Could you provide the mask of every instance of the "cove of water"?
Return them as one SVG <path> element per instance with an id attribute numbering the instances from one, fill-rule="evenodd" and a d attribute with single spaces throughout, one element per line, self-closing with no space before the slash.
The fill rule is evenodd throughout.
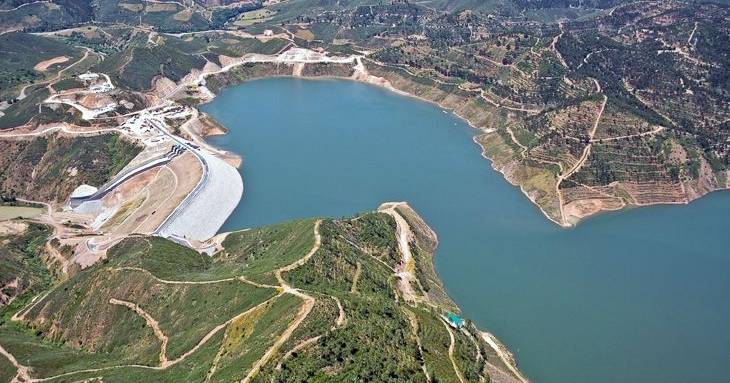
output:
<path id="1" fill-rule="evenodd" d="M 436 260 L 437 272 L 466 317 L 497 335 L 515 354 L 522 370 L 536 383 L 671 382 L 716 383 L 730 380 L 730 192 L 716 192 L 686 206 L 656 206 L 600 215 L 570 229 L 562 229 L 545 218 L 516 188 L 508 184 L 480 155 L 480 149 L 471 141 L 475 131 L 457 118 L 432 105 L 358 82 L 280 78 L 254 81 L 226 90 L 203 109 L 231 130 L 227 135 L 211 138 L 211 143 L 243 155 L 244 197 L 222 230 L 259 226 L 301 217 L 322 216 L 341 217 L 376 208 L 383 201 L 408 201 L 437 232 L 440 242 Z"/>

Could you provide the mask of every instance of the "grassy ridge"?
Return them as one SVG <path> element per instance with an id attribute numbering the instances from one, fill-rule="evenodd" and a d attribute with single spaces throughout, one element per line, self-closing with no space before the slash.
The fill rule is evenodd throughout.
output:
<path id="1" fill-rule="evenodd" d="M 450 337 L 440 314 L 451 305 L 404 303 L 393 274 L 399 258 L 395 221 L 387 214 L 369 213 L 352 220 L 323 220 L 319 227 L 321 246 L 305 264 L 282 274 L 284 280 L 309 298 L 294 295 L 281 288 L 257 287 L 237 279 L 240 275 L 252 281 L 278 285 L 275 271 L 304 257 L 313 248 L 315 220 L 299 220 L 230 234 L 223 243 L 224 249 L 211 258 L 162 238 L 137 236 L 128 238 L 109 251 L 107 259 L 54 286 L 49 295 L 29 310 L 21 322 L 6 321 L 0 325 L 0 345 L 32 368 L 32 377 L 47 377 L 70 372 L 56 381 L 71 381 L 100 376 L 108 382 L 128 382 L 153 379 L 162 382 L 195 381 L 227 382 L 241 380 L 268 351 L 272 353 L 253 380 L 258 382 L 363 381 L 424 381 L 426 373 L 439 381 L 455 381 L 456 373 L 448 355 Z M 467 336 L 455 331 L 455 362 L 469 381 L 479 381 L 486 373 L 476 347 Z M 142 315 L 124 306 L 112 303 L 112 299 L 130 302 L 155 321 L 168 341 L 166 351 L 168 360 L 187 355 L 167 369 L 150 370 L 158 365 L 162 343 Z M 435 244 L 417 216 L 403 209 L 417 236 L 410 246 L 424 252 L 419 262 L 428 262 Z M 93 372 L 77 372 L 89 368 L 102 368 Z"/>
<path id="2" fill-rule="evenodd" d="M 275 280 L 272 274 L 273 270 L 291 263 L 300 258 L 310 250 L 314 243 L 313 226 L 314 220 L 301 220 L 238 232 L 231 233 L 223 243 L 225 250 L 215 257 L 215 263 L 212 269 L 220 275 L 230 275 L 234 273 L 238 273 L 258 282 L 276 284 Z"/>

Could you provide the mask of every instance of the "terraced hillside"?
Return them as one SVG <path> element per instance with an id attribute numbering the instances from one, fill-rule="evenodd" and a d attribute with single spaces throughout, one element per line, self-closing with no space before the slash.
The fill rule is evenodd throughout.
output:
<path id="1" fill-rule="evenodd" d="M 343 46 L 368 53 L 362 60 L 367 72 L 382 79 L 396 89 L 433 101 L 454 111 L 484 132 L 475 138 L 495 167 L 517 186 L 554 222 L 567 226 L 599 211 L 620 209 L 625 206 L 664 203 L 686 203 L 710 191 L 727 188 L 729 155 L 727 123 L 730 116 L 727 82 L 728 56 L 722 42 L 730 37 L 727 23 L 730 7 L 714 3 L 690 4 L 683 2 L 616 2 L 576 3 L 577 12 L 594 11 L 590 17 L 569 18 L 567 12 L 556 22 L 545 24 L 531 20 L 516 21 L 496 3 L 428 2 L 437 9 L 405 3 L 354 5 L 346 9 L 316 7 L 296 17 L 297 24 L 286 25 L 285 17 L 297 1 L 275 7 L 296 44 L 344 51 Z M 523 10 L 536 14 L 550 9 L 558 14 L 561 2 L 528 2 Z M 302 30 L 312 35 L 305 39 Z"/>
<path id="2" fill-rule="evenodd" d="M 259 9 L 262 3 L 257 0 L 231 1 L 191 1 L 187 2 L 169 1 L 108 0 L 92 1 L 55 0 L 51 1 L 17 0 L 2 0 L 0 4 L 0 32 L 25 31 L 38 31 L 68 28 L 92 22 L 129 24 L 134 25 L 142 23 L 154 25 L 164 31 L 187 31 L 222 27 L 231 18 L 244 12 Z"/>
<path id="3" fill-rule="evenodd" d="M 0 128 L 41 125 L 61 121 L 79 126 L 115 127 L 132 113 L 171 99 L 190 107 L 210 99 L 221 87 L 249 79 L 277 75 L 341 77 L 370 82 L 435 102 L 458 113 L 480 131 L 476 139 L 495 168 L 527 195 L 552 220 L 566 227 L 600 211 L 659 203 L 686 203 L 711 191 L 727 188 L 729 155 L 727 70 L 728 6 L 716 3 L 601 1 L 383 2 L 298 0 L 264 3 L 189 2 L 118 2 L 104 0 L 92 6 L 93 18 L 115 24 L 75 24 L 67 30 L 51 23 L 22 29 L 38 33 L 5 33 L 0 39 L 20 60 L 9 60 Z M 47 102 L 55 93 L 81 86 L 75 76 L 86 70 L 106 74 L 117 87 L 104 94 L 87 95 L 64 103 Z M 4 5 L 3 18 L 20 11 L 33 13 L 36 7 L 51 7 L 62 13 L 69 5 L 63 2 Z M 122 106 L 90 120 L 69 106 L 72 101 L 88 109 L 113 104 Z M 46 54 L 23 51 L 21 40 L 36 41 Z M 337 56 L 350 59 L 336 63 L 322 58 Z M 26 69 L 43 63 L 50 66 L 44 71 Z"/>
<path id="4" fill-rule="evenodd" d="M 481 381 L 498 372 L 494 381 L 519 381 L 498 352 L 490 347 L 471 323 L 456 331 L 441 316 L 457 309 L 444 292 L 433 270 L 432 257 L 437 237 L 406 204 L 383 205 L 380 213 L 368 213 L 349 220 L 303 220 L 227 234 L 214 256 L 204 255 L 164 239 L 133 235 L 109 251 L 107 259 L 38 294 L 39 288 L 26 291 L 16 299 L 29 303 L 21 309 L 16 303 L 1 310 L 0 345 L 14 372 L 2 376 L 60 382 L 99 379 L 106 381 L 303 381 L 431 381 L 452 382 Z"/>
<path id="5" fill-rule="evenodd" d="M 717 2 L 586 0 L 423 1 L 309 0 L 270 1 L 0 0 L 0 196 L 3 200 L 30 199 L 50 204 L 37 220 L 0 222 L 0 381 L 302 381 L 524 381 L 507 350 L 469 323 L 458 331 L 449 327 L 442 314 L 459 310 L 447 296 L 434 271 L 432 257 L 438 240 L 425 223 L 405 204 L 385 204 L 376 212 L 349 219 L 302 220 L 206 239 L 170 235 L 182 244 L 153 236 L 168 217 L 197 197 L 212 206 L 225 190 L 201 194 L 210 174 L 205 158 L 215 158 L 234 175 L 241 158 L 208 145 L 201 137 L 226 130 L 195 107 L 229 85 L 268 76 L 335 77 L 368 82 L 439 104 L 471 122 L 485 157 L 553 221 L 566 227 L 600 211 L 660 203 L 686 203 L 709 192 L 730 187 L 730 101 L 727 78 L 730 7 Z M 169 155 L 177 158 L 168 165 L 146 169 L 93 206 L 78 210 L 64 209 L 70 193 L 81 184 L 101 185 L 131 163 L 138 165 Z"/>

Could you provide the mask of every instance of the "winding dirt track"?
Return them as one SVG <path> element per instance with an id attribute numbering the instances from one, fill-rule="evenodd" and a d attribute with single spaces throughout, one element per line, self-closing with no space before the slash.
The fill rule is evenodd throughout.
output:
<path id="1" fill-rule="evenodd" d="M 530 383 L 520 372 L 515 366 L 513 359 L 510 355 L 507 355 L 507 353 L 497 342 L 492 334 L 482 332 L 482 338 L 497 354 L 501 360 L 508 368 L 514 375 L 518 379 L 523 383 Z"/>
<path id="2" fill-rule="evenodd" d="M 289 284 L 283 279 L 282 274 L 283 272 L 287 272 L 295 269 L 301 266 L 307 262 L 319 249 L 321 245 L 322 238 L 319 230 L 322 220 L 317 220 L 314 226 L 315 243 L 312 248 L 305 256 L 289 265 L 280 268 L 275 271 L 275 275 L 280 286 L 293 290 Z"/>
<path id="3" fill-rule="evenodd" d="M 519 142 L 511 128 L 507 125 L 506 130 L 510 136 L 512 141 L 517 145 L 519 146 L 521 150 L 520 154 L 523 159 L 526 157 L 526 153 L 530 150 L 526 146 Z"/>
<path id="4" fill-rule="evenodd" d="M 302 341 L 290 350 L 285 354 L 283 356 L 275 368 L 277 370 L 281 370 L 283 363 L 291 357 L 294 353 L 299 351 L 309 346 L 314 344 L 321 339 L 323 335 L 317 335 L 319 336 L 312 337 Z"/>
<path id="5" fill-rule="evenodd" d="M 162 331 L 159 326 L 159 323 L 146 312 L 137 304 L 127 301 L 111 298 L 108 303 L 115 305 L 121 305 L 127 307 L 143 318 L 146 322 L 147 326 L 151 328 L 158 339 L 161 343 L 159 358 L 160 362 L 160 366 L 165 366 L 169 363 L 167 356 L 167 346 L 169 339 Z"/>
<path id="6" fill-rule="evenodd" d="M 9 132 L 0 133 L 0 138 L 29 137 L 41 136 L 52 132 L 59 131 L 70 134 L 81 135 L 97 135 L 107 133 L 118 133 L 127 135 L 127 132 L 118 128 L 103 128 L 88 130 L 76 130 L 69 128 L 69 125 L 63 123 L 58 125 L 54 126 L 38 131 L 22 133 L 15 133 Z"/>
<path id="7" fill-rule="evenodd" d="M 123 368 L 137 368 L 153 370 L 164 370 L 181 362 L 194 353 L 220 331 L 226 328 L 229 324 L 250 313 L 262 307 L 283 294 L 288 293 L 301 298 L 304 302 L 295 319 L 260 359 L 255 363 L 242 382 L 249 382 L 291 336 L 311 311 L 314 305 L 314 298 L 291 286 L 284 280 L 282 273 L 299 267 L 308 261 L 319 249 L 321 245 L 321 236 L 319 229 L 322 220 L 318 220 L 314 226 L 315 242 L 313 247 L 305 256 L 289 265 L 276 269 L 275 274 L 280 286 L 273 286 L 255 283 L 248 280 L 242 276 L 209 281 L 174 281 L 158 278 L 146 269 L 134 267 L 128 267 L 108 269 L 114 271 L 138 271 L 146 273 L 160 283 L 175 284 L 206 284 L 226 282 L 236 280 L 264 288 L 276 288 L 281 289 L 280 293 L 237 315 L 212 329 L 192 348 L 174 360 L 168 360 L 166 354 L 166 347 L 168 338 L 161 330 L 157 321 L 149 315 L 135 303 L 113 298 L 108 303 L 128 307 L 146 320 L 148 326 L 152 328 L 157 338 L 161 340 L 160 366 L 150 366 L 134 364 L 121 365 L 73 371 L 44 378 L 31 378 L 28 367 L 19 364 L 13 355 L 0 346 L 0 353 L 8 359 L 17 368 L 16 381 L 23 382 L 43 382 L 83 373 L 89 373 L 106 371 Z M 43 300 L 48 294 L 36 297 L 27 307 L 19 311 L 12 319 L 17 320 L 22 320 L 24 315 L 19 313 L 26 312 Z M 344 322 L 344 313 L 338 299 L 334 298 L 337 302 L 340 313 L 335 325 L 340 327 Z"/>
<path id="8" fill-rule="evenodd" d="M 602 142 L 613 141 L 632 138 L 639 137 L 656 134 L 666 129 L 665 127 L 661 126 L 656 126 L 653 130 L 645 132 L 635 134 L 619 136 L 607 137 L 608 138 L 591 139 L 591 143 L 598 142 Z"/>
<path id="9" fill-rule="evenodd" d="M 234 281 L 238 280 L 243 281 L 242 277 L 233 277 L 214 280 L 198 281 L 180 281 L 168 280 L 162 279 L 156 276 L 149 271 L 143 268 L 135 267 L 121 267 L 119 268 L 109 268 L 109 270 L 114 271 L 137 271 L 145 273 L 158 282 L 165 284 L 197 285 L 215 284 L 220 283 Z M 245 282 L 249 282 L 247 279 Z"/>
<path id="10" fill-rule="evenodd" d="M 35 4 L 45 3 L 49 3 L 52 1 L 46 0 L 42 0 L 40 1 L 36 1 L 25 3 L 15 7 L 15 8 L 4 10 L 0 10 L 0 13 L 4 13 L 11 12 L 15 11 L 23 7 Z"/>
<path id="11" fill-rule="evenodd" d="M 412 335 L 416 341 L 421 368 L 425 376 L 428 383 L 432 383 L 432 379 L 426 366 L 424 356 L 423 358 L 424 353 L 422 345 L 422 340 L 418 334 L 418 330 L 419 326 L 416 316 L 410 311 L 404 308 L 400 308 L 408 318 L 412 334 Z"/>
<path id="12" fill-rule="evenodd" d="M 281 370 L 283 363 L 288 359 L 296 352 L 300 351 L 305 348 L 316 343 L 320 339 L 326 334 L 322 334 L 304 340 L 295 346 L 285 354 L 282 357 L 275 368 L 277 370 Z M 331 329 L 333 331 L 341 327 L 345 324 L 346 320 L 344 311 L 342 306 L 338 298 L 333 296 L 329 296 L 334 299 L 337 304 L 339 312 L 338 317 L 335 322 Z"/>
<path id="13" fill-rule="evenodd" d="M 322 220 L 318 220 L 314 226 L 315 243 L 311 250 L 305 256 L 289 265 L 280 268 L 275 271 L 276 278 L 282 288 L 284 293 L 290 293 L 302 299 L 305 303 L 300 309 L 295 319 L 290 325 L 259 360 L 254 364 L 249 372 L 241 381 L 243 383 L 248 383 L 257 375 L 260 370 L 273 356 L 278 350 L 291 336 L 311 311 L 314 305 L 315 299 L 297 289 L 292 288 L 283 278 L 282 273 L 298 268 L 304 264 L 320 249 L 321 243 L 321 235 L 319 230 Z"/>
<path id="14" fill-rule="evenodd" d="M 582 154 L 574 166 L 565 173 L 558 174 L 556 185 L 556 190 L 559 201 L 560 216 L 561 226 L 568 226 L 568 225 L 565 219 L 564 206 L 564 200 L 560 188 L 562 181 L 568 178 L 583 166 L 583 165 L 589 156 L 591 152 L 592 145 L 596 130 L 603 115 L 608 99 L 604 94 L 601 106 L 594 123 L 589 133 L 589 142 L 585 147 Z"/>
<path id="15" fill-rule="evenodd" d="M 13 355 L 8 352 L 0 345 L 0 354 L 7 358 L 16 369 L 16 375 L 12 378 L 11 383 L 20 382 L 26 382 L 31 380 L 29 373 L 29 368 L 26 366 L 20 364 Z"/>
<path id="16" fill-rule="evenodd" d="M 455 347 L 455 338 L 452 330 L 446 322 L 442 320 L 442 324 L 444 325 L 448 332 L 450 337 L 450 343 L 448 351 L 449 358 L 452 363 L 453 369 L 458 378 L 461 383 L 467 383 L 463 376 L 461 371 L 459 368 L 453 355 Z"/>
<path id="17" fill-rule="evenodd" d="M 173 360 L 164 365 L 158 366 L 151 366 L 135 364 L 120 365 L 91 369 L 78 370 L 44 378 L 32 378 L 25 381 L 29 382 L 43 382 L 83 373 L 90 373 L 106 371 L 124 368 L 135 368 L 151 370 L 164 370 L 181 362 L 204 345 L 215 335 L 234 321 L 267 304 L 282 294 L 279 294 L 266 300 L 244 312 L 239 314 L 214 328 L 207 334 L 192 348 L 176 359 Z"/>
<path id="18" fill-rule="evenodd" d="M 378 212 L 390 215 L 396 221 L 398 246 L 402 257 L 401 263 L 398 267 L 396 274 L 398 278 L 398 283 L 399 289 L 403 295 L 404 300 L 410 302 L 415 302 L 419 299 L 413 288 L 413 283 L 416 279 L 413 270 L 414 261 L 409 245 L 410 239 L 414 237 L 406 220 L 396 210 L 397 207 L 406 204 L 403 202 L 387 203 L 383 204 L 378 208 Z"/>
<path id="19" fill-rule="evenodd" d="M 574 166 L 566 173 L 559 177 L 561 181 L 569 177 L 582 167 L 586 160 L 590 154 L 592 145 L 589 143 L 585 148 L 581 156 Z M 594 138 L 596 130 L 603 115 L 608 98 L 604 95 L 603 101 L 600 108 L 594 123 L 589 133 L 589 139 L 591 143 Z"/>
<path id="20" fill-rule="evenodd" d="M 557 45 L 559 39 L 564 35 L 564 27 L 562 22 L 559 23 L 560 33 L 556 36 L 554 37 L 550 45 L 550 49 L 555 53 L 558 59 L 563 67 L 568 68 L 568 66 L 562 55 L 558 49 L 556 47 L 556 43 Z"/>

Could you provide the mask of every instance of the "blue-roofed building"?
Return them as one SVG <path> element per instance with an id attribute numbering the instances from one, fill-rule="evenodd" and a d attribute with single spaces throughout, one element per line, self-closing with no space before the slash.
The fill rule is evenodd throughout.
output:
<path id="1" fill-rule="evenodd" d="M 464 320 L 455 314 L 451 312 L 447 312 L 447 313 L 445 317 L 450 326 L 456 329 L 460 329 L 464 324 Z"/>

